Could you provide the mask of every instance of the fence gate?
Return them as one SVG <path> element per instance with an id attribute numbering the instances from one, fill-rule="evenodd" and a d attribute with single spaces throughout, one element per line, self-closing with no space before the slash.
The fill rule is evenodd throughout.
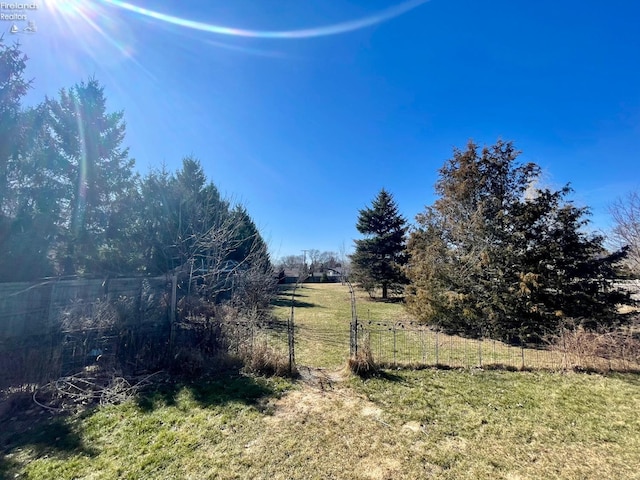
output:
<path id="1" fill-rule="evenodd" d="M 349 358 L 351 347 L 351 329 L 352 322 L 347 318 L 337 326 L 334 321 L 323 321 L 321 313 L 316 317 L 309 319 L 301 315 L 301 311 L 308 306 L 304 303 L 305 293 L 305 286 L 296 285 L 293 289 L 290 297 L 291 305 L 288 321 L 289 325 L 294 327 L 289 329 L 292 334 L 289 340 L 289 354 L 296 366 L 335 370 L 343 367 Z M 322 308 L 317 310 L 322 313 Z"/>

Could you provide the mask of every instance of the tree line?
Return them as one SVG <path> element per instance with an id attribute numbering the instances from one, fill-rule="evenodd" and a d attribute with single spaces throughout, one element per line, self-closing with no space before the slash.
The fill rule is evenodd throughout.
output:
<path id="1" fill-rule="evenodd" d="M 126 128 L 123 112 L 113 112 L 108 109 L 104 89 L 95 77 L 62 89 L 56 98 L 47 98 L 34 107 L 24 107 L 23 100 L 33 82 L 24 78 L 27 59 L 17 44 L 9 46 L 0 41 L 0 252 L 0 280 L 5 281 L 25 281 L 51 276 L 95 275 L 110 276 L 138 274 L 159 275 L 178 270 L 188 271 L 190 275 L 213 276 L 239 269 L 269 276 L 271 267 L 266 245 L 247 210 L 222 198 L 216 186 L 207 179 L 200 161 L 186 156 L 177 172 L 168 171 L 164 166 L 141 175 L 134 170 L 135 164 L 124 144 Z"/>
<path id="2" fill-rule="evenodd" d="M 539 342 L 565 327 L 579 325 L 589 329 L 614 328 L 629 322 L 630 314 L 620 314 L 618 306 L 633 304 L 628 292 L 618 287 L 616 283 L 624 273 L 624 261 L 638 248 L 638 241 L 612 252 L 605 250 L 603 235 L 588 233 L 589 208 L 576 206 L 569 198 L 572 190 L 568 185 L 558 190 L 538 186 L 541 170 L 535 163 L 519 163 L 519 153 L 511 142 L 498 141 L 495 145 L 481 149 L 471 141 L 464 150 L 456 149 L 440 169 L 435 188 L 437 200 L 416 217 L 416 224 L 410 228 L 405 218 L 400 215 L 392 195 L 383 189 L 369 207 L 360 211 L 356 229 L 365 236 L 358 240 L 352 257 L 354 276 L 364 288 L 371 292 L 379 287 L 385 299 L 390 289 L 404 293 L 408 311 L 420 320 L 451 332 L 488 337 L 514 342 Z M 617 213 L 628 220 L 638 211 L 618 205 Z M 629 241 L 632 228 L 623 229 L 618 222 L 617 234 Z"/>

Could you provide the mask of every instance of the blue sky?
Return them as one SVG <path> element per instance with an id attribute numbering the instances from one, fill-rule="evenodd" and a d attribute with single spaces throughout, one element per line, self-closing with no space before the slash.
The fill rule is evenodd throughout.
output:
<path id="1" fill-rule="evenodd" d="M 175 170 L 185 155 L 199 157 L 208 176 L 223 193 L 245 204 L 270 244 L 273 256 L 299 254 L 302 249 L 338 250 L 342 243 L 352 249 L 358 210 L 367 206 L 382 187 L 393 193 L 402 213 L 410 220 L 434 199 L 433 188 L 438 169 L 456 146 L 463 148 L 471 137 L 482 146 L 500 139 L 515 141 L 524 161 L 535 161 L 544 168 L 545 182 L 557 187 L 571 181 L 576 203 L 592 207 L 594 229 L 609 228 L 608 204 L 640 184 L 640 3 L 629 0 L 590 1 L 436 0 L 408 4 L 397 0 L 300 0 L 134 1 L 123 6 L 114 0 L 41 0 L 41 9 L 28 15 L 37 22 L 38 33 L 17 35 L 30 58 L 27 75 L 35 80 L 27 102 L 34 103 L 93 75 L 104 85 L 111 110 L 125 109 L 128 147 L 142 173 L 163 163 Z M 332 33 L 332 27 L 354 21 L 352 32 Z M 153 18 L 135 7 L 143 7 L 173 18 Z M 285 32 L 269 39 L 268 31 Z"/>

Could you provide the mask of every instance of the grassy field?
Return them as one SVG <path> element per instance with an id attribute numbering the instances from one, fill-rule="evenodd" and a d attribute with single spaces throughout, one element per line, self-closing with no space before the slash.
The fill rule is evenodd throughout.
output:
<path id="1" fill-rule="evenodd" d="M 344 366 L 349 356 L 349 336 L 351 316 L 351 305 L 349 287 L 337 283 L 316 284 L 306 284 L 295 291 L 294 302 L 294 320 L 296 327 L 296 362 L 301 365 L 329 368 L 336 368 Z M 408 318 L 401 303 L 389 303 L 371 300 L 366 293 L 356 290 L 357 315 L 364 321 L 380 321 L 391 320 L 396 321 Z M 287 319 L 290 314 L 292 287 L 281 290 L 274 312 L 280 319 Z"/>
<path id="2" fill-rule="evenodd" d="M 70 417 L 50 417 L 28 402 L 0 430 L 0 478 L 57 479 L 329 479 L 413 479 L 417 478 L 562 479 L 639 478 L 640 445 L 640 376 L 633 374 L 589 375 L 570 372 L 516 372 L 472 369 L 456 370 L 385 370 L 380 377 L 363 380 L 347 375 L 346 370 L 301 368 L 301 378 L 295 381 L 233 374 L 221 378 L 178 384 L 164 382 L 130 402 L 92 409 Z M 348 354 L 349 290 L 338 285 L 312 285 L 297 292 L 296 323 L 303 329 L 321 325 L 319 332 L 340 328 L 346 333 L 346 344 L 323 343 L 318 333 L 299 339 L 298 352 L 299 364 L 342 367 Z M 402 305 L 367 301 L 365 294 L 359 303 L 359 316 L 380 320 L 403 316 Z M 289 312 L 286 302 L 280 302 L 275 313 L 286 316 Z"/>
<path id="3" fill-rule="evenodd" d="M 558 349 L 544 349 L 522 348 L 491 340 L 477 340 L 437 333 L 423 325 L 412 322 L 401 303 L 372 300 L 365 292 L 356 291 L 357 314 L 362 328 L 359 334 L 359 344 L 369 346 L 377 363 L 392 366 L 423 366 L 440 365 L 453 368 L 465 368 L 498 366 L 519 369 L 539 369 L 558 370 L 576 367 L 584 370 L 621 371 L 640 368 L 632 359 L 606 359 L 574 351 L 565 353 Z M 301 365 L 336 369 L 344 365 L 349 354 L 349 325 L 351 318 L 350 292 L 347 286 L 329 283 L 325 284 L 307 284 L 295 291 L 294 304 L 294 319 L 296 327 L 296 362 Z M 292 289 L 282 289 L 274 313 L 281 319 L 289 318 Z"/>

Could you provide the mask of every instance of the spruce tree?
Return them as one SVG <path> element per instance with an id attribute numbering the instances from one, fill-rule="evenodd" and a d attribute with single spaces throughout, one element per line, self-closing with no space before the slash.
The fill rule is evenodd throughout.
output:
<path id="1" fill-rule="evenodd" d="M 97 80 L 91 79 L 87 82 L 82 82 L 69 89 L 61 89 L 58 100 L 48 99 L 49 123 L 57 163 L 64 164 L 64 181 L 67 189 L 64 214 L 68 222 L 56 256 L 63 274 L 96 273 L 112 262 L 114 256 L 126 251 L 126 246 L 117 240 L 125 236 L 122 221 L 127 215 L 124 211 L 132 204 L 127 200 L 135 186 L 134 163 L 123 144 L 126 131 L 123 112 L 108 113 L 104 89 Z M 110 236 L 108 229 L 115 233 Z"/>
<path id="2" fill-rule="evenodd" d="M 398 291 L 406 282 L 406 278 L 402 270 L 402 266 L 406 262 L 405 249 L 405 235 L 407 231 L 406 221 L 400 214 L 391 194 L 382 189 L 369 207 L 359 211 L 357 230 L 366 237 L 355 241 L 355 252 L 351 257 L 354 276 L 361 286 L 371 294 L 376 287 L 380 287 L 382 291 L 382 299 L 388 298 L 389 289 Z"/>

